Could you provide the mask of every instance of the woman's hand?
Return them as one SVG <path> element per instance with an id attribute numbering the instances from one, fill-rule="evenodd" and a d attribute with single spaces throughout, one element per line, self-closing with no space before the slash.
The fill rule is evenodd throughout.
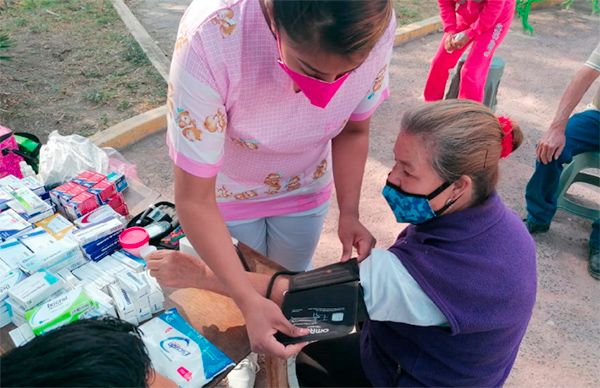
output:
<path id="1" fill-rule="evenodd" d="M 353 247 L 356 248 L 359 262 L 363 260 L 370 254 L 371 250 L 376 244 L 376 240 L 373 236 L 362 224 L 356 216 L 347 216 L 341 215 L 339 220 L 338 233 L 343 249 L 341 261 L 345 261 L 350 259 L 352 255 Z"/>
<path id="2" fill-rule="evenodd" d="M 198 258 L 178 251 L 170 250 L 160 250 L 150 253 L 146 259 L 148 268 L 151 274 L 159 283 L 162 287 L 177 288 L 209 288 L 202 284 L 211 280 L 214 276 L 212 272 L 204 262 Z"/>
<path id="3" fill-rule="evenodd" d="M 455 35 L 455 34 L 450 33 L 446 35 L 444 42 L 444 47 L 447 52 L 450 53 L 454 50 L 453 46 L 452 41 Z"/>
<path id="4" fill-rule="evenodd" d="M 452 36 L 452 41 L 451 45 L 453 50 L 455 50 L 462 49 L 469 41 L 470 40 L 468 35 L 464 32 L 460 32 Z"/>
<path id="5" fill-rule="evenodd" d="M 295 337 L 309 334 L 308 330 L 299 328 L 291 324 L 285 317 L 278 306 L 271 300 L 258 296 L 252 300 L 249 304 L 245 305 L 243 311 L 251 347 L 253 352 L 270 354 L 278 357 L 286 359 L 298 353 L 308 343 L 302 343 L 285 346 L 276 340 L 274 336 L 278 331 L 290 337 Z"/>

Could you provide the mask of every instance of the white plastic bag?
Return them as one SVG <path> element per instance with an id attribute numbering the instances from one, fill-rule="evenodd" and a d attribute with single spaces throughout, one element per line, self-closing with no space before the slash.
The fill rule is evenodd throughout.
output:
<path id="1" fill-rule="evenodd" d="M 76 134 L 65 136 L 60 135 L 57 131 L 53 131 L 48 138 L 48 142 L 42 146 L 40 151 L 39 176 L 43 184 L 47 186 L 51 186 L 62 183 L 73 178 L 79 173 L 84 170 L 93 170 L 100 173 L 106 174 L 109 166 L 109 158 L 105 151 L 104 151 L 87 138 Z"/>
<path id="2" fill-rule="evenodd" d="M 177 384 L 180 388 L 199 388 L 207 384 L 216 376 L 234 364 L 231 359 L 199 333 L 178 313 L 176 309 L 172 308 L 140 326 L 143 334 L 142 338 L 145 344 L 154 369 Z"/>

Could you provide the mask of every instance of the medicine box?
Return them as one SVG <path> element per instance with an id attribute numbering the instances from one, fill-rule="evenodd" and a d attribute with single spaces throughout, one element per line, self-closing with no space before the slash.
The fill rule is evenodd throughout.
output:
<path id="1" fill-rule="evenodd" d="M 28 222 L 19 215 L 12 209 L 8 209 L 1 213 L 0 214 L 0 237 L 3 241 L 8 239 L 8 238 L 17 236 L 22 233 L 32 229 L 32 224 Z"/>
<path id="2" fill-rule="evenodd" d="M 9 290 L 8 294 L 11 301 L 25 310 L 30 309 L 56 293 L 64 290 L 64 282 L 56 276 L 42 269 L 40 272 L 35 273 L 29 277 L 24 279 Z"/>

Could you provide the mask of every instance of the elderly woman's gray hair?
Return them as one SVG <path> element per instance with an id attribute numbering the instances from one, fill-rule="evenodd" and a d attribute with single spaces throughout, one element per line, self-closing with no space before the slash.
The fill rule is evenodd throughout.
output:
<path id="1" fill-rule="evenodd" d="M 495 190 L 498 179 L 498 165 L 502 148 L 502 140 L 505 136 L 498 118 L 486 107 L 477 103 L 465 100 L 447 100 L 426 104 L 418 108 L 405 113 L 401 122 L 401 131 L 419 136 L 431 152 L 430 159 L 433 168 L 443 180 L 453 182 L 463 175 L 471 177 L 473 184 L 473 204 L 481 203 Z M 512 123 L 512 149 L 516 150 L 523 141 L 523 133 L 519 126 Z"/>

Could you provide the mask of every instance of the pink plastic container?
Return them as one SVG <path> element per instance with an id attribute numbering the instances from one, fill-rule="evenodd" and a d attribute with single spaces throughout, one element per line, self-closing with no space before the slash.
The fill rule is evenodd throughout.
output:
<path id="1" fill-rule="evenodd" d="M 131 227 L 124 230 L 119 236 L 119 242 L 122 248 L 133 255 L 141 258 L 141 249 L 149 245 L 149 236 L 147 232 L 144 228 L 140 227 Z"/>

